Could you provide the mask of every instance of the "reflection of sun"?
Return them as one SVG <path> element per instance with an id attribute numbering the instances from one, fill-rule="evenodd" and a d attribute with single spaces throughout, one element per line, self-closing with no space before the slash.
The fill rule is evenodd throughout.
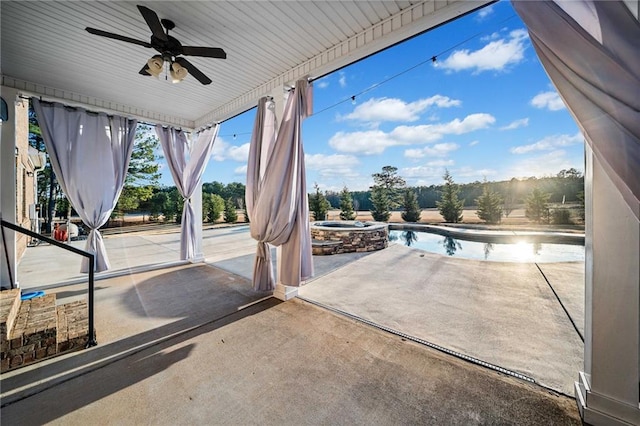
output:
<path id="1" fill-rule="evenodd" d="M 512 254 L 514 258 L 521 262 L 531 261 L 531 244 L 524 241 L 520 241 L 512 245 Z"/>

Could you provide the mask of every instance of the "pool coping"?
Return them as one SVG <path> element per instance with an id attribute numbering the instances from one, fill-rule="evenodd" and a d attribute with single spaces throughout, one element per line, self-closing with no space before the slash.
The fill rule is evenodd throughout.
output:
<path id="1" fill-rule="evenodd" d="M 469 241 L 497 243 L 516 242 L 520 241 L 524 238 L 535 238 L 536 242 L 545 243 L 551 243 L 577 245 L 585 245 L 585 235 L 577 233 L 542 231 L 493 230 L 452 227 L 434 225 L 411 223 L 389 223 L 389 230 L 401 230 L 424 231 Z"/>

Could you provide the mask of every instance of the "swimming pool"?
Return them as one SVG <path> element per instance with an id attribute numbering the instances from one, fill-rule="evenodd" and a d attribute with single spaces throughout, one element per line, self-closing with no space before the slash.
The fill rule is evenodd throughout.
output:
<path id="1" fill-rule="evenodd" d="M 536 236 L 527 236 L 512 238 L 507 242 L 483 242 L 474 237 L 475 241 L 424 231 L 404 230 L 390 230 L 389 235 L 389 243 L 402 244 L 414 248 L 434 253 L 461 258 L 501 262 L 542 263 L 577 261 L 583 262 L 585 258 L 584 245 L 579 244 L 549 243 L 548 239 L 543 242 L 536 241 Z"/>

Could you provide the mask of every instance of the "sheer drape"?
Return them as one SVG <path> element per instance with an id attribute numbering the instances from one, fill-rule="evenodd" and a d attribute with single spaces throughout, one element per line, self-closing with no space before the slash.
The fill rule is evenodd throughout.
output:
<path id="1" fill-rule="evenodd" d="M 512 1 L 513 6 L 528 28 L 531 40 L 545 69 L 582 131 L 593 151 L 637 218 L 640 218 L 640 25 L 622 1 Z"/>
<path id="2" fill-rule="evenodd" d="M 80 108 L 71 108 L 58 103 L 41 102 L 34 98 L 33 104 L 52 166 L 62 190 L 86 226 L 90 228 L 85 250 L 95 253 L 96 258 L 95 267 L 96 272 L 107 270 L 110 266 L 101 235 L 98 230 L 109 218 L 122 190 L 133 148 L 137 121 L 115 116 L 108 116 L 104 113 L 92 113 Z M 84 259 L 80 272 L 88 272 L 88 260 Z"/>
<path id="3" fill-rule="evenodd" d="M 191 203 L 191 198 L 200 181 L 209 159 L 212 148 L 219 130 L 218 124 L 197 134 L 192 142 L 190 147 L 185 133 L 172 127 L 168 128 L 158 125 L 156 131 L 161 143 L 166 160 L 176 186 L 184 200 L 184 204 L 181 225 L 181 236 L 180 255 L 182 260 L 195 258 L 196 236 L 195 227 L 196 221 L 202 221 L 202 218 L 197 218 Z"/>
<path id="4" fill-rule="evenodd" d="M 257 252 L 254 265 L 253 282 L 254 289 L 258 291 L 271 291 L 275 289 L 269 245 L 282 246 L 282 259 L 278 259 L 281 273 L 280 280 L 283 285 L 296 286 L 313 275 L 313 268 L 304 158 L 301 128 L 302 120 L 311 114 L 312 100 L 311 86 L 304 80 L 299 80 L 287 101 L 281 126 L 276 136 L 276 121 L 272 102 L 264 98 L 260 100 L 250 146 L 247 174 L 246 205 L 249 217 L 252 237 L 258 241 Z"/>

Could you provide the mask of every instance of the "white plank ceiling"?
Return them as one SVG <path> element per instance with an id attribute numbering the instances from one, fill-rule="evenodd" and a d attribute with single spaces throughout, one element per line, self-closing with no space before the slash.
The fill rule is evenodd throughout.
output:
<path id="1" fill-rule="evenodd" d="M 0 2 L 0 68 L 3 86 L 16 88 L 28 95 L 40 95 L 47 99 L 54 99 L 138 117 L 145 120 L 192 128 L 227 119 L 254 106 L 258 98 L 293 84 L 299 78 L 308 77 L 314 79 L 487 4 L 492 1 L 241 1 L 144 1 L 132 2 L 110 1 L 4 1 Z M 189 60 L 214 81 L 205 87 L 190 75 L 179 84 L 144 76 L 137 73 L 156 51 L 142 46 L 92 35 L 84 30 L 87 26 L 148 42 L 151 32 L 137 8 L 138 3 L 155 11 L 159 17 L 173 20 L 177 27 L 169 33 L 184 45 L 222 47 L 227 53 L 227 60 L 187 56 Z"/>

